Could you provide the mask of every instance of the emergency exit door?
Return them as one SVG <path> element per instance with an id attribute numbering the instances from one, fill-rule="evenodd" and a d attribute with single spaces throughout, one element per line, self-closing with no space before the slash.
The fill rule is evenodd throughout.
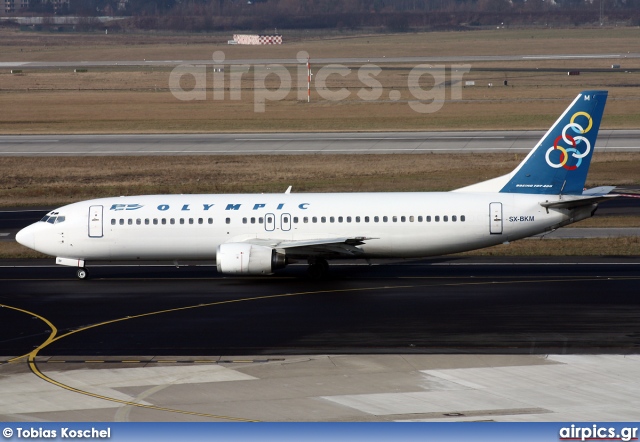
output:
<path id="1" fill-rule="evenodd" d="M 490 234 L 502 234 L 503 232 L 502 206 L 502 203 L 496 202 L 490 204 Z"/>
<path id="2" fill-rule="evenodd" d="M 273 213 L 269 213 L 265 215 L 264 225 L 266 231 L 274 231 L 276 227 L 276 219 L 274 214 Z"/>
<path id="3" fill-rule="evenodd" d="M 103 237 L 103 205 L 97 205 L 95 206 L 90 206 L 89 211 L 89 216 L 88 233 L 89 237 L 94 238 L 99 238 Z"/>
<path id="4" fill-rule="evenodd" d="M 282 231 L 290 231 L 291 229 L 291 215 L 287 213 L 283 213 L 281 216 L 281 221 L 280 225 Z"/>

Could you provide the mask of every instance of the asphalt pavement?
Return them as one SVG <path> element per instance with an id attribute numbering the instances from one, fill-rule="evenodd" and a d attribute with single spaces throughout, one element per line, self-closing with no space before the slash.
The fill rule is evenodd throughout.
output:
<path id="1" fill-rule="evenodd" d="M 387 132 L 303 133 L 170 134 L 64 135 L 0 135 L 0 156 L 120 156 L 133 155 L 137 156 L 156 155 L 238 155 L 373 154 L 474 153 L 478 152 L 521 153 L 530 151 L 544 134 L 544 131 L 444 131 L 440 132 Z M 640 150 L 640 130 L 600 130 L 595 152 L 636 152 Z"/>

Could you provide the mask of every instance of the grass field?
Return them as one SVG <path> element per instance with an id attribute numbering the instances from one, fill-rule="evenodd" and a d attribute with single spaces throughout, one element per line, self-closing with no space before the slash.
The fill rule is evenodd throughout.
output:
<path id="1" fill-rule="evenodd" d="M 443 155 L 437 154 L 413 155 L 388 155 L 248 156 L 94 157 L 56 157 L 50 158 L 28 157 L 0 157 L 0 170 L 4 171 L 0 190 L 0 206 L 33 205 L 53 206 L 91 198 L 121 195 L 177 193 L 281 193 L 291 184 L 294 192 L 432 191 L 447 191 L 499 176 L 509 172 L 523 159 L 524 155 L 476 154 Z M 606 153 L 594 156 L 587 183 L 589 187 L 601 185 L 640 185 L 640 154 L 628 153 Z M 465 161 L 455 161 L 463 155 Z"/>
<path id="2" fill-rule="evenodd" d="M 419 89 L 410 89 L 409 77 L 416 66 L 383 64 L 380 72 L 372 73 L 371 69 L 351 65 L 349 75 L 329 75 L 324 88 L 319 82 L 321 64 L 313 64 L 314 80 L 310 105 L 306 103 L 306 71 L 299 77 L 299 67 L 288 66 L 291 83 L 272 74 L 264 80 L 251 68 L 236 85 L 232 80 L 229 65 L 224 75 L 224 98 L 213 99 L 213 73 L 209 67 L 205 83 L 206 91 L 203 100 L 182 101 L 169 91 L 171 68 L 145 67 L 91 68 L 87 73 L 74 73 L 72 68 L 49 70 L 24 68 L 21 74 L 11 74 L 8 69 L 0 70 L 0 118 L 0 134 L 62 133 L 121 133 L 283 131 L 538 129 L 546 128 L 580 90 L 605 88 L 611 92 L 603 123 L 603 128 L 635 128 L 640 120 L 640 59 L 598 59 L 475 63 L 463 67 L 446 63 L 446 77 L 434 79 L 433 72 L 420 71 Z M 280 46 L 258 47 L 227 46 L 227 35 L 100 35 L 39 34 L 2 31 L 3 44 L 0 48 L 0 61 L 133 60 L 210 60 L 214 51 L 223 51 L 227 61 L 250 58 L 295 58 L 299 50 L 306 50 L 312 57 L 380 57 L 384 56 L 606 53 L 621 54 L 637 51 L 638 30 L 622 29 L 538 30 L 508 30 L 385 35 L 336 35 L 327 39 L 294 37 L 293 42 Z M 436 112 L 422 113 L 414 111 L 407 101 L 422 99 L 428 102 L 434 97 L 445 102 Z M 281 99 L 266 102 L 265 112 L 256 112 L 256 102 L 260 95 L 279 88 L 290 90 Z M 187 92 L 196 85 L 194 76 L 180 76 L 180 87 Z M 334 102 L 328 94 L 341 89 L 347 92 L 346 98 Z M 380 85 L 375 91 L 362 78 L 371 74 Z M 467 80 L 474 80 L 478 86 L 454 90 Z M 568 70 L 583 70 L 580 76 L 567 76 Z M 443 88 L 431 94 L 435 82 Z M 611 64 L 621 64 L 621 69 L 611 69 Z"/>
<path id="3" fill-rule="evenodd" d="M 605 27 L 603 28 L 559 29 L 508 29 L 455 32 L 406 33 L 398 34 L 327 33 L 292 31 L 283 33 L 285 44 L 277 46 L 231 46 L 226 44 L 232 37 L 232 33 L 197 34 L 193 35 L 162 33 L 116 34 L 91 33 L 87 34 L 37 33 L 2 30 L 0 34 L 3 43 L 0 49 L 0 61 L 65 61 L 108 60 L 209 60 L 215 50 L 224 50 L 227 60 L 254 58 L 294 58 L 298 51 L 307 51 L 312 58 L 348 57 L 483 55 L 554 54 L 621 54 L 638 51 L 638 28 Z"/>
<path id="4" fill-rule="evenodd" d="M 252 101 L 179 101 L 168 92 L 90 91 L 48 91 L 0 93 L 0 108 L 9 110 L 0 115 L 0 133 L 9 134 L 90 133 L 179 133 L 200 132 L 329 131 L 458 130 L 546 129 L 566 107 L 579 91 L 594 86 L 590 84 L 579 87 L 549 87 L 542 90 L 534 89 L 540 94 L 539 98 L 522 99 L 519 95 L 528 92 L 516 87 L 495 93 L 501 95 L 511 92 L 512 98 L 496 97 L 492 91 L 463 91 L 463 97 L 470 97 L 466 102 L 446 102 L 438 112 L 426 114 L 416 112 L 405 102 L 372 102 L 352 101 L 334 102 L 322 101 L 309 104 L 291 99 L 267 103 L 265 113 L 256 113 Z M 634 90 L 610 88 L 610 98 L 602 124 L 602 128 L 637 128 L 640 120 L 640 96 L 629 95 Z M 474 100 L 470 96 L 476 94 L 480 97 Z"/>

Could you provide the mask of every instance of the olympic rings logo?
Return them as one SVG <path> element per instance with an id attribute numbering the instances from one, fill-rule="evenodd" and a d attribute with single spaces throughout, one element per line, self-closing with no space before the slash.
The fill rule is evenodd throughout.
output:
<path id="1" fill-rule="evenodd" d="M 545 157 L 547 164 L 551 167 L 556 169 L 562 167 L 568 170 L 575 170 L 582 164 L 582 159 L 590 153 L 591 147 L 589 140 L 581 135 L 585 134 L 591 130 L 593 123 L 591 116 L 583 111 L 575 113 L 571 118 L 570 122 L 562 129 L 562 134 L 555 139 L 554 145 L 547 150 Z M 560 156 L 559 163 L 553 163 L 550 158 L 550 153 L 555 150 L 560 150 Z M 576 118 L 580 116 L 584 117 L 589 121 L 586 128 L 575 122 Z M 569 152 L 577 161 L 576 165 L 568 166 L 567 164 L 569 157 Z M 585 147 L 584 152 L 581 153 L 577 146 L 584 142 Z M 570 128 L 576 134 L 582 134 L 577 136 L 568 135 L 567 132 Z M 558 144 L 561 140 L 572 147 L 564 147 Z"/>

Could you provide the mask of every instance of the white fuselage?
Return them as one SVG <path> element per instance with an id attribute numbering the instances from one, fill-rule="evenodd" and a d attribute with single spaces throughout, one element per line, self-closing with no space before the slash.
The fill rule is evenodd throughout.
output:
<path id="1" fill-rule="evenodd" d="M 486 247 L 542 233 L 592 216 L 599 201 L 606 199 L 613 188 L 608 186 L 585 190 L 585 183 L 607 97 L 607 91 L 582 91 L 573 101 L 523 160 L 511 173 L 449 192 L 435 193 L 290 193 L 290 188 L 283 194 L 179 195 L 136 196 L 98 199 L 68 205 L 49 213 L 43 220 L 19 231 L 15 239 L 25 246 L 56 257 L 57 264 L 79 267 L 78 278 L 86 279 L 85 260 L 170 260 L 215 259 L 217 270 L 224 274 L 271 274 L 293 260 L 307 259 L 311 277 L 323 277 L 327 271 L 327 259 L 392 257 L 409 258 L 448 254 Z"/>
<path id="2" fill-rule="evenodd" d="M 327 238 L 357 237 L 365 239 L 357 247 L 361 253 L 358 257 L 420 257 L 446 254 L 485 247 L 530 236 L 590 216 L 591 208 L 582 208 L 579 212 L 567 210 L 547 210 L 539 204 L 547 198 L 543 195 L 487 193 L 443 192 L 439 193 L 387 193 L 179 195 L 136 196 L 98 199 L 71 204 L 56 210 L 56 217 L 64 216 L 64 222 L 38 222 L 21 232 L 22 240 L 37 250 L 53 256 L 82 260 L 121 260 L 136 259 L 159 260 L 215 259 L 217 247 L 221 244 L 260 240 L 271 241 L 276 248 L 278 241 L 321 240 Z"/>

